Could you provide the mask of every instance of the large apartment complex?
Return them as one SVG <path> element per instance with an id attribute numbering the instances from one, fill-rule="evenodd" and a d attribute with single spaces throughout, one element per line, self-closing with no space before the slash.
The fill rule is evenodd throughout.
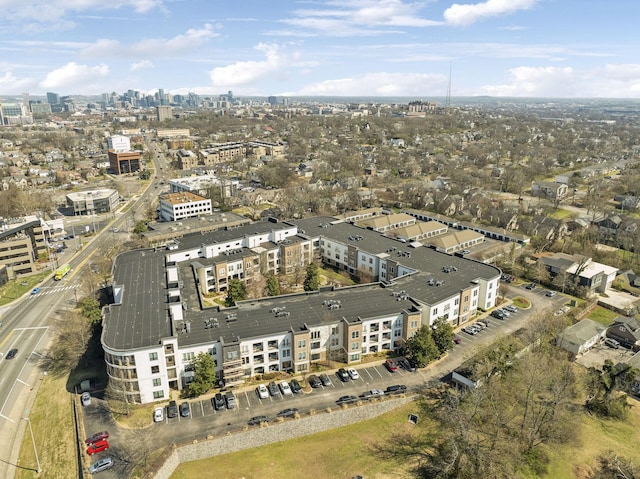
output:
<path id="1" fill-rule="evenodd" d="M 329 359 L 351 364 L 358 363 L 366 356 L 399 349 L 424 324 L 432 324 L 437 318 L 445 317 L 454 327 L 469 321 L 480 311 L 495 307 L 501 271 L 493 266 L 446 253 L 415 241 L 402 241 L 380 232 L 358 226 L 347 218 L 316 217 L 286 222 L 263 221 L 218 231 L 184 236 L 172 248 L 126 252 L 119 256 L 114 267 L 113 303 L 104 309 L 102 342 L 111 385 L 134 402 L 145 403 L 168 398 L 170 389 L 183 389 L 193 378 L 193 361 L 200 352 L 211 354 L 216 361 L 217 372 L 229 384 L 238 384 L 251 377 L 272 371 L 308 372 L 312 363 Z M 226 290 L 231 279 L 239 279 L 250 286 L 258 275 L 303 269 L 312 261 L 319 261 L 373 282 L 345 288 L 324 287 L 319 291 L 242 301 L 232 308 L 206 307 L 204 297 Z M 398 228 L 407 228 L 407 215 L 398 217 Z M 392 230 L 395 223 L 392 216 L 384 221 Z"/>

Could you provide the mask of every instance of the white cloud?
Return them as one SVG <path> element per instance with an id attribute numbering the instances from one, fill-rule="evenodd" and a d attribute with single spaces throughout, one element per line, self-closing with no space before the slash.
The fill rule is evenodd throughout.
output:
<path id="1" fill-rule="evenodd" d="M 40 0 L 2 0 L 3 19 L 16 20 L 31 19 L 41 23 L 56 23 L 70 13 L 92 10 L 112 10 L 117 9 L 132 10 L 138 13 L 145 13 L 153 9 L 163 8 L 163 0 L 111 0 L 107 2 L 103 0 L 48 0 L 44 2 Z"/>
<path id="2" fill-rule="evenodd" d="M 582 70 L 569 67 L 518 67 L 509 71 L 511 77 L 507 83 L 496 85 L 486 85 L 474 92 L 469 92 L 465 94 L 519 97 L 614 98 L 640 98 L 640 64 L 607 64 L 600 67 Z"/>
<path id="3" fill-rule="evenodd" d="M 291 67 L 307 67 L 315 63 L 301 60 L 298 53 L 289 54 L 283 47 L 277 44 L 272 44 L 260 43 L 254 48 L 265 55 L 265 59 L 261 61 L 241 61 L 226 66 L 213 68 L 209 73 L 213 86 L 220 88 L 232 88 L 236 86 L 243 86 L 252 84 L 268 76 L 283 76 L 287 74 L 287 69 Z"/>
<path id="4" fill-rule="evenodd" d="M 295 10 L 292 18 L 281 20 L 286 24 L 297 28 L 300 30 L 271 31 L 270 34 L 281 35 L 294 35 L 309 36 L 311 31 L 317 35 L 342 36 L 356 36 L 395 33 L 399 32 L 386 29 L 383 27 L 423 27 L 441 25 L 442 22 L 421 18 L 418 13 L 423 4 L 417 3 L 405 3 L 401 0 L 352 0 L 348 2 L 329 1 L 324 3 L 328 8 L 304 9 Z"/>
<path id="5" fill-rule="evenodd" d="M 454 4 L 450 7 L 446 9 L 443 15 L 447 23 L 456 26 L 464 26 L 472 24 L 484 18 L 502 15 L 511 14 L 519 10 L 523 10 L 531 8 L 537 4 L 538 0 L 485 0 L 487 1 L 475 4 Z"/>
<path id="6" fill-rule="evenodd" d="M 34 86 L 36 82 L 30 78 L 19 78 L 15 77 L 11 71 L 6 71 L 0 77 L 0 90 L 5 94 L 20 94 L 23 92 L 31 90 Z"/>
<path id="7" fill-rule="evenodd" d="M 154 63 L 148 60 L 144 60 L 139 62 L 131 64 L 131 69 L 132 71 L 141 70 L 153 69 L 154 67 Z"/>
<path id="8" fill-rule="evenodd" d="M 314 96 L 421 96 L 425 95 L 442 96 L 446 94 L 448 80 L 445 75 L 435 74 L 397 73 L 377 72 L 379 73 L 369 73 L 358 77 L 329 80 L 307 85 L 291 95 Z"/>
<path id="9" fill-rule="evenodd" d="M 493 96 L 528 97 L 580 97 L 579 89 L 580 81 L 579 75 L 570 67 L 518 67 L 510 70 L 511 79 L 510 83 L 499 85 L 487 85 L 480 88 L 481 94 Z"/>
<path id="10" fill-rule="evenodd" d="M 154 57 L 159 57 L 187 53 L 192 51 L 206 42 L 206 41 L 219 35 L 211 24 L 206 24 L 202 29 L 189 29 L 184 33 L 169 39 L 155 38 L 157 39 L 146 39 L 129 45 L 123 44 L 117 40 L 109 39 L 99 39 L 95 43 L 84 48 L 80 53 L 83 58 L 92 58 L 108 56 L 131 57 L 141 56 Z"/>
<path id="11" fill-rule="evenodd" d="M 81 65 L 74 62 L 70 62 L 65 65 L 48 73 L 45 78 L 39 85 L 42 89 L 50 90 L 92 92 L 102 90 L 95 87 L 101 79 L 106 78 L 110 72 L 108 66 L 104 64 L 96 66 Z"/>
<path id="12" fill-rule="evenodd" d="M 284 64 L 278 45 L 261 43 L 255 47 L 259 51 L 265 53 L 266 59 L 262 61 L 243 61 L 222 67 L 217 67 L 210 71 L 209 75 L 214 86 L 227 87 L 250 84 L 255 82 L 266 75 L 276 71 Z"/>

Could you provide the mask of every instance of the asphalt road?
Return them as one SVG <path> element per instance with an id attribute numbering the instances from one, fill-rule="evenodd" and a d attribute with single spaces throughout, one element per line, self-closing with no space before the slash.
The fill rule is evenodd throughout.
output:
<path id="1" fill-rule="evenodd" d="M 41 359 L 53 337 L 51 328 L 56 317 L 65 311 L 77 298 L 74 289 L 80 287 L 81 278 L 86 271 L 85 266 L 96 251 L 100 251 L 117 241 L 117 234 L 112 232 L 114 227 L 123 230 L 128 226 L 128 214 L 103 215 L 94 222 L 98 231 L 85 246 L 75 252 L 73 246 L 75 240 L 68 240 L 68 248 L 58 259 L 58 264 L 70 263 L 71 271 L 62 281 L 46 280 L 39 285 L 41 291 L 35 295 L 27 294 L 2 309 L 0 333 L 0 478 L 9 479 L 14 477 L 21 440 L 28 423 L 27 418 L 37 390 L 37 385 L 45 373 Z M 132 201 L 131 209 L 143 207 L 148 200 L 159 193 L 153 187 L 153 181 L 140 196 Z M 4 359 L 5 353 L 12 348 L 18 348 L 18 353 L 14 359 Z"/>

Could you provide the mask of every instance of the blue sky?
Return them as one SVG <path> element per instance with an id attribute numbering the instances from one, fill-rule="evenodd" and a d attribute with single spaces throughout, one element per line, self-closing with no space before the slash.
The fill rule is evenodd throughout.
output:
<path id="1" fill-rule="evenodd" d="M 440 97 L 446 95 L 451 68 L 451 96 L 561 97 L 566 98 L 640 98 L 639 1 L 623 0 L 331 0 L 0 0 L 0 95 L 43 94 L 49 90 L 64 95 L 91 94 L 132 89 L 151 94 L 161 88 L 173 94 L 191 92 L 216 95 L 232 89 L 235 96 L 264 95 L 293 96 L 299 95 Z"/>

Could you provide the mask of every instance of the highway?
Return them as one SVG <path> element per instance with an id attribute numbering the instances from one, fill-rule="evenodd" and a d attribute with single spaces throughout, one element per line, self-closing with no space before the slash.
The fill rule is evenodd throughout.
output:
<path id="1" fill-rule="evenodd" d="M 59 264 L 70 263 L 71 271 L 60 281 L 53 281 L 53 275 L 39 285 L 40 291 L 36 294 L 27 294 L 1 309 L 0 344 L 0 478 L 10 479 L 14 477 L 19 449 L 27 423 L 26 419 L 37 394 L 37 384 L 45 375 L 43 358 L 55 333 L 52 329 L 55 320 L 80 298 L 76 289 L 80 287 L 83 276 L 90 269 L 87 265 L 94 253 L 105 251 L 117 241 L 117 235 L 126 233 L 114 233 L 114 228 L 123 231 L 132 229 L 133 225 L 128 225 L 128 214 L 124 213 L 106 214 L 98 223 L 101 227 L 79 251 L 67 253 L 68 259 L 63 254 Z M 158 179 L 151 182 L 140 196 L 131 200 L 131 210 L 145 207 L 146 203 L 160 192 L 154 186 Z M 14 348 L 18 348 L 18 354 L 12 359 L 5 359 L 6 352 Z M 153 149 L 154 155 L 154 165 L 159 156 Z M 112 218 L 110 222 L 105 222 L 105 218 Z"/>

